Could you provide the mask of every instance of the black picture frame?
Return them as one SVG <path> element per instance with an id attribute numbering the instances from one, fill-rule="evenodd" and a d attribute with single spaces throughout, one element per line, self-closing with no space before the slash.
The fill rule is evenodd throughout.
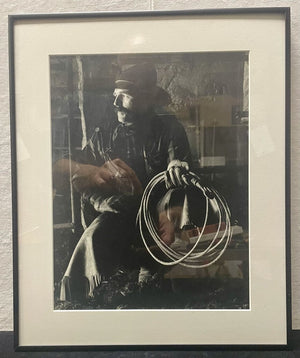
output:
<path id="1" fill-rule="evenodd" d="M 234 350 L 247 349 L 256 350 L 287 349 L 291 330 L 291 305 L 290 258 L 290 8 L 253 8 L 231 9 L 172 11 L 120 12 L 74 14 L 51 14 L 13 15 L 9 16 L 9 50 L 10 72 L 11 134 L 12 162 L 12 195 L 14 280 L 14 323 L 15 349 L 19 351 L 48 351 L 59 350 L 63 351 L 102 350 L 189 350 L 207 349 Z M 282 37 L 284 41 L 283 60 L 279 66 L 283 65 L 284 79 L 282 80 L 285 99 L 284 118 L 281 118 L 280 128 L 285 133 L 283 142 L 279 144 L 285 149 L 284 162 L 280 165 L 285 168 L 285 173 L 281 175 L 284 182 L 284 197 L 279 200 L 284 207 L 284 218 L 282 218 L 285 234 L 281 241 L 285 249 L 285 262 L 280 262 L 281 269 L 286 271 L 280 276 L 284 277 L 284 286 L 281 292 L 285 298 L 285 313 L 281 312 L 285 318 L 285 327 L 282 332 L 283 343 L 270 343 L 268 339 L 262 341 L 255 339 L 250 343 L 230 340 L 224 343 L 219 336 L 214 338 L 214 343 L 204 341 L 191 343 L 188 339 L 178 344 L 178 340 L 165 344 L 158 341 L 133 342 L 131 337 L 128 343 L 90 342 L 83 344 L 75 341 L 70 344 L 70 339 L 59 339 L 57 344 L 49 343 L 48 339 L 40 339 L 33 344 L 31 338 L 27 340 L 24 324 L 20 316 L 28 305 L 23 306 L 21 292 L 24 294 L 24 290 L 21 286 L 25 278 L 23 273 L 24 265 L 23 256 L 25 241 L 20 241 L 24 234 L 24 228 L 20 223 L 25 209 L 19 204 L 25 199 L 20 196 L 23 182 L 22 161 L 20 157 L 22 153 L 19 124 L 24 120 L 18 106 L 20 99 L 19 85 L 20 79 L 18 72 L 22 66 L 19 57 L 20 50 L 19 35 L 26 24 L 32 24 L 36 27 L 51 23 L 61 25 L 67 22 L 72 23 L 116 23 L 124 21 L 136 21 L 165 19 L 172 21 L 184 19 L 188 22 L 193 20 L 210 19 L 212 18 L 218 23 L 218 19 L 245 19 L 255 22 L 258 18 L 266 22 L 270 19 L 281 21 Z M 38 176 L 33 176 L 31 184 L 39 185 Z M 32 244 L 29 239 L 28 250 L 35 247 L 36 243 Z M 29 315 L 25 313 L 28 324 Z M 56 329 L 54 324 L 52 331 Z M 35 147 L 40 150 L 44 148 Z M 253 139 L 255 134 L 251 134 Z"/>

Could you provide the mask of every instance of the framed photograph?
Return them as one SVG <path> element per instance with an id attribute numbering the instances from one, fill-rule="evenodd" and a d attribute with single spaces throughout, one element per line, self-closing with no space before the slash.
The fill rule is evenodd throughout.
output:
<path id="1" fill-rule="evenodd" d="M 288 8 L 261 8 L 255 9 L 205 10 L 193 11 L 31 15 L 13 15 L 9 17 L 14 252 L 15 347 L 20 350 L 49 349 L 111 349 L 204 348 L 282 348 L 287 346 L 290 327 L 289 186 L 290 17 Z"/>

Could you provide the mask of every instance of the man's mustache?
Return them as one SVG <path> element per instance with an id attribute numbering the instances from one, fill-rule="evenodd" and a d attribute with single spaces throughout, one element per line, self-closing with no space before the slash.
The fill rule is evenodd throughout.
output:
<path id="1" fill-rule="evenodd" d="M 119 112 L 123 112 L 129 115 L 133 114 L 132 113 L 131 111 L 126 108 L 122 106 L 118 106 L 114 105 L 114 110 L 116 113 Z"/>

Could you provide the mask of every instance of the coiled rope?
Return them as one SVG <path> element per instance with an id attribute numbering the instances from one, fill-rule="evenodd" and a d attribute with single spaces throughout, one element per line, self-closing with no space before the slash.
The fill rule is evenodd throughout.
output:
<path id="1" fill-rule="evenodd" d="M 200 184 L 200 178 L 195 174 L 190 172 L 184 176 L 184 181 L 187 185 L 191 185 L 201 191 L 206 199 L 204 220 L 202 228 L 197 227 L 198 236 L 195 243 L 188 251 L 180 249 L 176 250 L 164 242 L 158 234 L 157 226 L 149 209 L 149 203 L 150 197 L 157 186 L 165 182 L 165 171 L 156 175 L 149 183 L 144 191 L 137 217 L 137 221 L 143 242 L 147 250 L 154 260 L 163 265 L 168 266 L 179 264 L 186 267 L 195 268 L 202 268 L 210 266 L 218 260 L 224 253 L 232 237 L 232 229 L 230 221 L 230 211 L 225 199 L 215 190 Z M 202 240 L 206 229 L 209 216 L 209 207 L 213 208 L 217 214 L 218 220 L 218 226 L 214 236 L 211 240 Z M 161 251 L 169 260 L 163 260 L 158 257 L 152 252 L 145 236 L 147 231 Z M 223 230 L 224 222 L 225 226 L 222 236 L 220 237 L 220 232 Z M 203 242 L 207 243 L 207 247 L 203 248 Z"/>

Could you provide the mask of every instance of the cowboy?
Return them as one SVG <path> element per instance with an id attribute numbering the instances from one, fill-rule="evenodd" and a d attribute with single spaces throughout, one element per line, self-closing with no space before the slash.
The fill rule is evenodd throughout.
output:
<path id="1" fill-rule="evenodd" d="M 155 110 L 156 106 L 169 105 L 170 99 L 169 94 L 157 85 L 157 74 L 154 65 L 147 63 L 132 66 L 120 72 L 116 79 L 115 84 L 113 108 L 115 113 L 109 120 L 100 120 L 86 147 L 78 158 L 59 160 L 54 167 L 54 185 L 59 184 L 55 177 L 61 176 L 68 180 L 71 174 L 73 186 L 82 196 L 85 230 L 76 247 L 62 281 L 61 300 L 70 299 L 71 289 L 70 281 L 81 282 L 83 277 L 88 280 L 88 295 L 92 297 L 94 289 L 101 283 L 101 277 L 108 277 L 119 267 L 124 267 L 129 269 L 142 267 L 154 271 L 157 265 L 142 246 L 136 222 L 136 216 L 143 191 L 147 184 L 156 174 L 165 171 L 166 186 L 170 188 L 182 185 L 181 173 L 187 169 L 191 161 L 190 149 L 184 129 L 173 115 L 156 115 Z M 174 240 L 174 231 L 171 224 L 164 215 L 159 215 L 159 233 L 163 241 L 169 246 Z"/>

